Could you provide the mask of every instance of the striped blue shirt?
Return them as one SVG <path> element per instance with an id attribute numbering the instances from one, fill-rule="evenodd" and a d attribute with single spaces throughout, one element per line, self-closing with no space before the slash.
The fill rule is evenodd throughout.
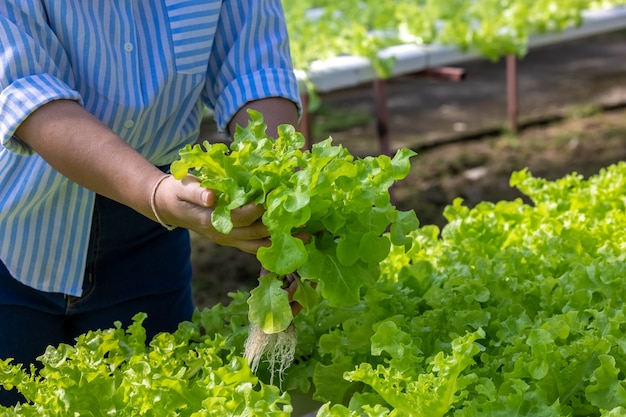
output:
<path id="1" fill-rule="evenodd" d="M 197 140 L 204 105 L 213 110 L 219 128 L 223 130 L 236 111 L 248 101 L 266 97 L 283 97 L 298 102 L 297 84 L 293 72 L 280 0 L 3 0 L 0 4 L 0 210 L 0 259 L 18 280 L 36 289 L 80 296 L 95 194 L 59 174 L 15 136 L 16 129 L 36 108 L 52 100 L 71 99 L 80 103 L 155 165 L 166 165 L 175 160 L 181 147 Z"/>

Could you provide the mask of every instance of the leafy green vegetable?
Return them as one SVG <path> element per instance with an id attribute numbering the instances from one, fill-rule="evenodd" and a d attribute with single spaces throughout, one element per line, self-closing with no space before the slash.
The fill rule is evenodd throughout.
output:
<path id="1" fill-rule="evenodd" d="M 293 318 L 286 293 L 280 289 L 283 276 L 297 271 L 302 288 L 295 298 L 308 310 L 319 300 L 312 292 L 314 286 L 319 294 L 334 305 L 358 304 L 361 289 L 375 281 L 379 274 L 378 265 L 388 255 L 391 245 L 390 239 L 385 233 L 388 227 L 394 227 L 394 243 L 405 242 L 406 236 L 401 233 L 418 225 L 414 212 L 401 213 L 391 204 L 388 190 L 394 182 L 407 176 L 410 170 L 410 158 L 416 154 L 408 149 L 401 149 L 392 159 L 385 155 L 356 159 L 345 147 L 333 145 L 331 138 L 314 144 L 310 151 L 303 151 L 304 138 L 293 126 L 283 125 L 278 128 L 278 138 L 268 138 L 262 114 L 250 110 L 251 121 L 246 128 L 238 126 L 231 145 L 204 143 L 204 150 L 200 145 L 188 146 L 180 151 L 180 158 L 171 165 L 171 173 L 179 180 L 190 172 L 200 178 L 202 185 L 217 192 L 217 202 L 212 219 L 215 228 L 224 233 L 232 231 L 231 210 L 249 203 L 262 204 L 266 211 L 261 219 L 270 231 L 271 246 L 259 248 L 257 256 L 263 267 L 272 273 L 259 281 L 259 285 L 250 298 L 250 320 L 268 334 L 280 332 L 288 327 Z M 306 244 L 293 236 L 297 231 L 311 235 L 311 242 Z"/>
<path id="2" fill-rule="evenodd" d="M 348 307 L 334 307 L 324 300 L 308 314 L 295 317 L 300 334 L 312 333 L 307 351 L 301 342 L 299 355 L 308 356 L 314 365 L 312 380 L 317 400 L 327 403 L 319 411 L 319 416 L 555 416 L 620 416 L 626 408 L 626 361 L 622 360 L 626 351 L 626 287 L 623 280 L 626 275 L 626 163 L 618 163 L 587 179 L 574 173 L 554 182 L 534 177 L 526 170 L 512 174 L 511 183 L 530 198 L 530 205 L 521 200 L 481 203 L 471 209 L 456 200 L 445 212 L 449 222 L 442 230 L 430 225 L 410 231 L 411 244 L 394 245 L 381 266 L 379 279 L 366 289 L 359 304 Z M 304 374 L 297 363 L 289 372 L 298 375 Z M 285 385 L 297 386 L 288 372 Z"/>
<path id="3" fill-rule="evenodd" d="M 7 417 L 66 416 L 200 416 L 290 416 L 292 410 L 288 394 L 280 392 L 277 387 L 260 383 L 243 358 L 234 354 L 236 348 L 228 345 L 227 338 L 219 334 L 200 335 L 207 330 L 197 324 L 204 320 L 197 316 L 195 321 L 182 323 L 176 332 L 159 334 L 148 344 L 141 324 L 146 314 L 139 314 L 126 331 L 117 322 L 114 329 L 91 332 L 79 337 L 74 347 L 63 344 L 57 347 L 49 347 L 41 358 L 42 368 L 26 370 L 8 360 L 0 362 L 0 385 L 8 389 L 15 385 L 29 402 L 10 408 L 0 407 L 0 414 Z"/>

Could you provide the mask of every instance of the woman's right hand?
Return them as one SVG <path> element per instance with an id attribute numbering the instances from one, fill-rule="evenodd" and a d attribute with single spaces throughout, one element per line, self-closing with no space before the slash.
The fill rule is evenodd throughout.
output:
<path id="1" fill-rule="evenodd" d="M 268 228 L 260 221 L 264 211 L 262 206 L 251 204 L 246 205 L 231 212 L 231 218 L 234 227 L 230 233 L 224 234 L 216 230 L 211 221 L 211 216 L 216 200 L 215 194 L 211 191 L 200 186 L 200 181 L 191 174 L 179 181 L 170 176 L 165 179 L 158 187 L 154 199 L 156 211 L 164 223 L 186 228 L 195 232 L 220 245 L 234 247 L 246 252 L 255 254 L 260 247 L 270 245 Z"/>

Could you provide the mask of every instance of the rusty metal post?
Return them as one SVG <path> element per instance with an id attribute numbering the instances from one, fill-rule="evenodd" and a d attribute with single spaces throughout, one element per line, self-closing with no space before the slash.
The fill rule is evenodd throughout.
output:
<path id="1" fill-rule="evenodd" d="M 517 59 L 515 55 L 509 55 L 506 57 L 507 77 L 507 117 L 510 131 L 516 133 L 518 132 L 518 91 L 517 68 Z"/>
<path id="2" fill-rule="evenodd" d="M 391 147 L 389 135 L 389 117 L 387 104 L 386 80 L 376 78 L 373 83 L 374 89 L 375 108 L 377 125 L 377 131 L 379 140 L 380 152 L 385 155 L 391 155 Z"/>
<path id="3" fill-rule="evenodd" d="M 389 129 L 390 122 L 387 104 L 387 81 L 383 79 L 375 79 L 373 84 L 374 86 L 375 112 L 376 112 L 377 130 L 380 147 L 381 154 L 391 155 L 392 150 Z M 454 82 L 462 82 L 466 77 L 466 69 L 455 67 L 433 67 L 413 73 L 403 75 L 406 77 L 423 77 Z"/>

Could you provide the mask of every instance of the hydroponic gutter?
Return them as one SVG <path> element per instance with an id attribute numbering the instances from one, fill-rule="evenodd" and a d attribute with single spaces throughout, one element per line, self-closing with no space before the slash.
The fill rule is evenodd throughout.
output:
<path id="1" fill-rule="evenodd" d="M 296 74 L 303 83 L 306 79 L 314 85 L 318 93 L 324 93 L 352 87 L 375 80 L 377 75 L 369 60 L 365 57 L 351 56 L 341 56 L 322 61 L 314 61 L 307 70 L 296 70 Z M 463 51 L 456 47 L 434 44 L 428 45 L 404 44 L 386 48 L 380 51 L 379 56 L 383 58 L 395 57 L 396 61 L 393 69 L 392 76 L 399 76 L 421 71 L 430 68 L 446 65 L 457 65 L 478 58 L 483 58 L 480 54 L 474 51 Z M 529 49 L 596 35 L 626 28 L 626 7 L 619 6 L 614 8 L 605 10 L 589 10 L 583 12 L 583 23 L 578 27 L 570 28 L 560 32 L 553 32 L 531 36 L 528 45 Z M 304 83 L 300 85 L 304 88 Z"/>

